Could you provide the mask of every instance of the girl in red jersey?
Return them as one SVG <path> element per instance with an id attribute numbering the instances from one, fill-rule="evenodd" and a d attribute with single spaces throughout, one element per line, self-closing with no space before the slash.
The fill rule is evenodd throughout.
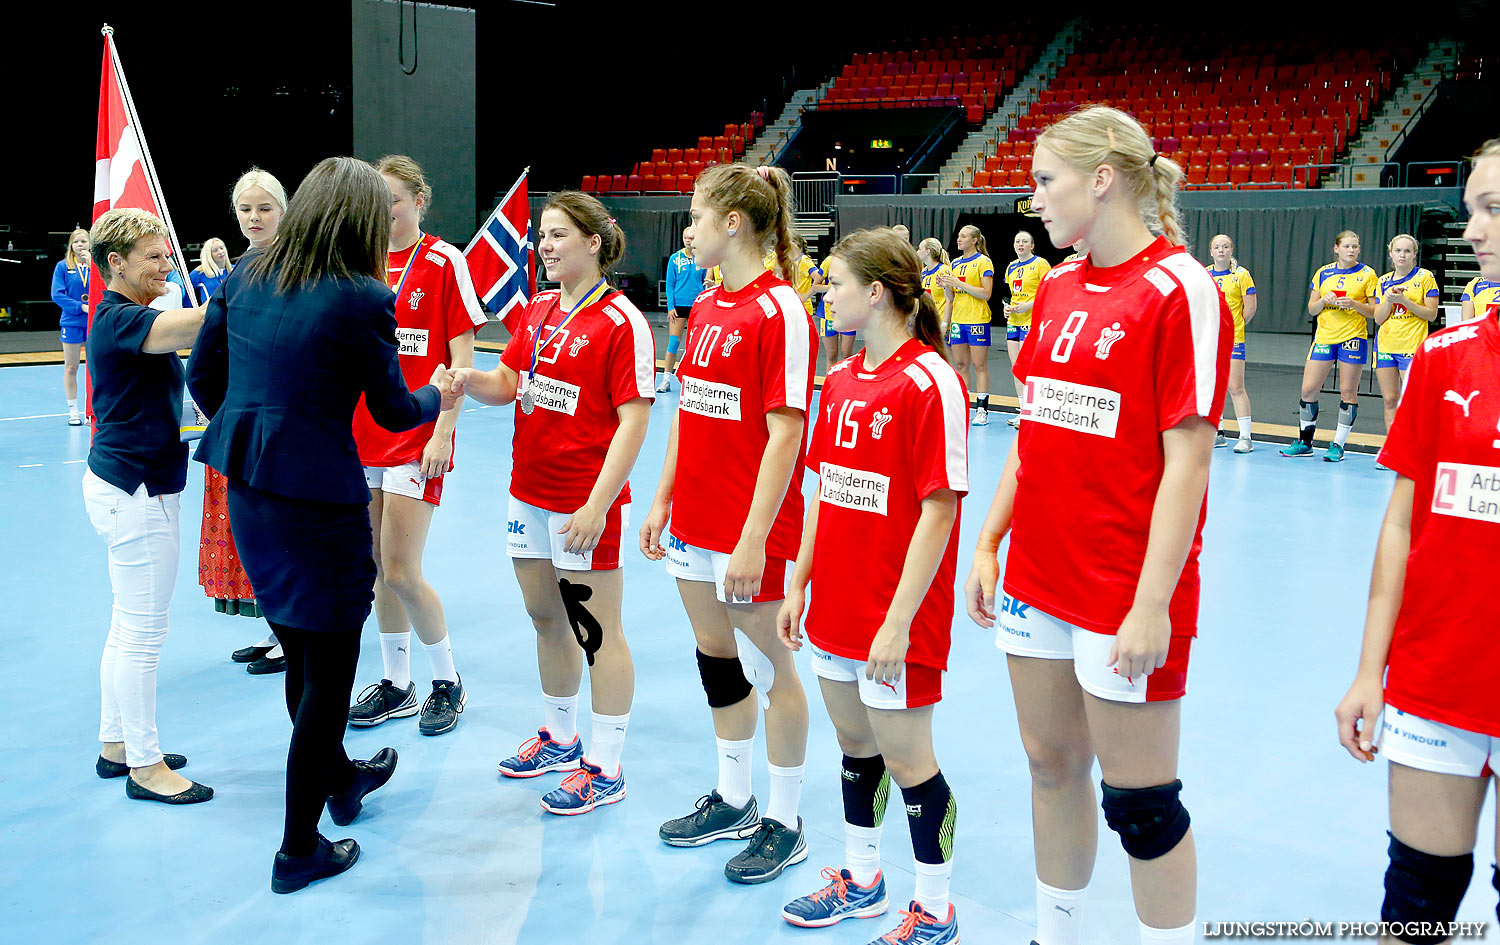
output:
<path id="1" fill-rule="evenodd" d="M 782 917 L 794 926 L 819 927 L 886 912 L 887 896 L 879 865 L 879 838 L 891 779 L 902 789 L 915 854 L 916 894 L 899 927 L 879 941 L 894 943 L 958 942 L 958 927 L 948 893 L 956 806 L 933 751 L 931 726 L 948 655 L 961 497 L 967 490 L 967 394 L 962 379 L 946 360 L 940 317 L 932 296 L 923 289 L 921 264 L 907 241 L 891 230 L 858 231 L 833 247 L 827 308 L 838 330 L 863 330 L 865 352 L 829 369 L 805 465 L 821 477 L 819 497 L 808 512 L 790 590 L 777 619 L 781 639 L 791 650 L 801 649 L 805 588 L 813 584 L 806 629 L 824 700 L 844 754 L 841 771 L 846 842 L 844 867 L 823 870 L 830 885 L 786 905 Z M 850 562 L 859 562 L 860 579 L 850 588 Z M 906 550 L 900 555 L 870 553 L 880 548 Z"/>
<path id="2" fill-rule="evenodd" d="M 455 430 L 462 402 L 443 412 L 435 422 L 396 434 L 376 424 L 362 401 L 354 413 L 354 437 L 371 495 L 369 510 L 377 575 L 373 593 L 383 662 L 383 679 L 365 688 L 349 711 L 350 725 L 367 727 L 418 713 L 417 688 L 410 676 L 410 631 L 414 627 L 431 663 L 431 692 L 421 706 L 420 733 L 434 736 L 454 729 L 468 698 L 456 669 L 441 600 L 422 574 L 421 562 L 434 510 L 440 502 L 445 474 L 453 469 Z M 392 203 L 387 280 L 396 295 L 397 341 L 404 374 L 413 391 L 426 383 L 436 365 L 446 363 L 458 368 L 473 366 L 474 334 L 486 321 L 462 254 L 450 244 L 421 230 L 421 221 L 433 194 L 419 166 L 405 155 L 388 155 L 375 164 L 391 190 Z"/>
<path id="3" fill-rule="evenodd" d="M 691 206 L 697 251 L 704 266 L 720 266 L 723 283 L 698 298 L 689 317 L 685 356 L 679 368 L 682 393 L 671 431 L 660 485 L 639 538 L 643 552 L 653 560 L 667 559 L 694 630 L 700 674 L 713 716 L 719 754 L 718 788 L 701 798 L 694 812 L 663 824 L 659 836 L 671 846 L 698 846 L 718 839 L 752 837 L 750 844 L 725 867 L 729 880 L 745 883 L 767 882 L 807 855 L 798 807 L 808 727 L 807 703 L 789 651 L 777 641 L 776 616 L 784 592 L 787 563 L 796 557 L 802 531 L 802 495 L 793 476 L 802 463 L 817 344 L 811 319 L 791 284 L 762 264 L 763 246 L 773 241 L 781 273 L 793 272 L 791 178 L 778 168 L 723 165 L 708 169 L 698 178 Z M 763 692 L 770 780 L 769 802 L 762 819 L 751 791 L 751 756 L 758 712 L 753 688 Z"/>
<path id="4" fill-rule="evenodd" d="M 1416 358 L 1380 462 L 1398 473 L 1377 546 L 1358 675 L 1336 711 L 1340 742 L 1357 760 L 1368 762 L 1381 750 L 1389 757 L 1390 857 L 1381 920 L 1406 925 L 1403 932 L 1380 941 L 1441 942 L 1445 934 L 1418 935 L 1419 923 L 1452 923 L 1470 881 L 1479 818 L 1500 758 L 1500 636 L 1496 635 L 1492 589 L 1482 581 L 1466 580 L 1452 569 L 1456 557 L 1493 561 L 1500 556 L 1500 467 L 1495 433 L 1500 424 L 1500 315 L 1493 306 L 1479 321 L 1448 328 L 1428 338 Z M 1489 140 L 1474 160 L 1464 199 L 1471 216 L 1463 236 L 1474 248 L 1483 279 L 1500 282 L 1500 140 Z M 1492 881 L 1500 890 L 1500 869 Z"/>
<path id="5" fill-rule="evenodd" d="M 651 329 L 637 308 L 608 282 L 607 275 L 624 253 L 624 234 L 597 199 L 573 190 L 554 194 L 541 213 L 538 255 L 560 290 L 538 293 L 528 302 L 499 366 L 491 371 L 461 370 L 455 377 L 477 401 L 500 405 L 518 401 L 506 541 L 527 609 L 537 632 L 544 721 L 536 736 L 498 766 L 504 776 L 529 779 L 551 771 L 579 769 L 541 799 L 542 808 L 554 814 L 582 814 L 626 797 L 621 757 L 634 691 L 634 667 L 622 627 L 621 537 L 627 529 L 631 496 L 628 478 L 645 437 L 654 394 L 655 352 Z M 592 739 L 586 756 L 577 730 L 578 693 L 585 659 L 591 682 Z"/>
<path id="6" fill-rule="evenodd" d="M 1087 239 L 1088 257 L 1048 273 L 1035 302 L 1032 333 L 1015 366 L 1026 390 L 1021 431 L 1005 466 L 965 588 L 969 613 L 982 627 L 998 624 L 997 645 L 1007 652 L 1021 735 L 1031 767 L 1039 945 L 1074 945 L 1097 846 L 1091 767 L 1096 755 L 1101 766 L 1104 816 L 1129 855 L 1141 939 L 1148 944 L 1195 941 L 1196 854 L 1177 778 L 1180 717 L 1190 645 L 1197 628 L 1198 564 L 1209 466 L 1226 388 L 1232 329 L 1231 315 L 1211 277 L 1184 249 L 1174 200 L 1183 171 L 1155 152 L 1143 128 L 1123 112 L 1096 106 L 1076 113 L 1043 132 L 1036 145 L 1034 205 L 1056 246 Z M 997 549 L 1007 530 L 1011 535 L 1003 597 L 996 603 Z"/>

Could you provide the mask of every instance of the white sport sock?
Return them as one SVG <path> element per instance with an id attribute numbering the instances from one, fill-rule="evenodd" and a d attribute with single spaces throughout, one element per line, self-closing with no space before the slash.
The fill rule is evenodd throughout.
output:
<path id="1" fill-rule="evenodd" d="M 268 634 L 263 640 L 254 645 L 257 647 L 261 647 L 272 648 L 278 646 L 278 641 L 274 632 Z"/>
<path id="2" fill-rule="evenodd" d="M 1148 926 L 1143 922 L 1139 923 L 1142 945 L 1191 945 L 1195 942 L 1197 927 L 1197 922 L 1196 918 L 1186 925 L 1175 929 L 1159 929 Z"/>
<path id="3" fill-rule="evenodd" d="M 285 655 L 284 650 L 278 642 L 264 655 L 264 659 L 271 660 L 282 659 Z"/>
<path id="4" fill-rule="evenodd" d="M 76 398 L 67 400 L 67 405 L 70 412 L 74 413 L 78 412 L 78 400 Z"/>
<path id="5" fill-rule="evenodd" d="M 1252 427 L 1252 419 L 1250 415 L 1236 417 L 1239 428 L 1239 439 L 1246 440 L 1250 440 L 1252 437 L 1251 425 Z"/>
<path id="6" fill-rule="evenodd" d="M 1082 913 L 1082 908 L 1087 892 L 1087 887 L 1076 890 L 1065 890 L 1051 886 L 1037 879 L 1036 884 L 1036 894 L 1038 931 L 1036 942 L 1040 945 L 1079 945 Z"/>
<path id="7" fill-rule="evenodd" d="M 613 777 L 619 772 L 621 765 L 621 756 L 630 717 L 629 713 L 617 716 L 604 715 L 593 712 L 591 740 L 586 760 L 600 767 L 604 776 Z"/>
<path id="8" fill-rule="evenodd" d="M 850 872 L 854 882 L 863 887 L 868 887 L 873 883 L 880 870 L 880 855 L 879 846 L 883 827 L 863 827 L 850 824 L 846 820 L 844 827 L 846 848 L 844 865 Z"/>
<path id="9" fill-rule="evenodd" d="M 458 682 L 458 677 L 454 664 L 451 646 L 451 636 L 445 635 L 443 639 L 433 644 L 423 644 L 431 665 L 432 679 L 435 682 L 440 680 Z"/>
<path id="10" fill-rule="evenodd" d="M 1352 430 L 1352 425 L 1348 425 L 1340 423 L 1336 426 L 1336 431 L 1333 442 L 1343 448 L 1347 439 Z"/>
<path id="11" fill-rule="evenodd" d="M 545 727 L 554 740 L 562 744 L 569 744 L 576 738 L 578 733 L 576 716 L 579 698 L 577 693 L 570 696 L 553 696 L 543 692 Z"/>
<path id="12" fill-rule="evenodd" d="M 411 683 L 409 651 L 411 634 L 409 630 L 401 633 L 379 633 L 380 638 L 384 677 L 389 680 L 396 689 L 404 691 Z"/>
<path id="13" fill-rule="evenodd" d="M 775 820 L 793 830 L 797 830 L 800 795 L 805 765 L 783 767 L 768 763 L 770 782 L 768 802 L 763 815 Z"/>
<path id="14" fill-rule="evenodd" d="M 743 808 L 752 795 L 751 760 L 754 741 L 753 737 L 743 740 L 731 740 L 716 738 L 718 758 L 718 775 L 717 790 L 725 802 L 737 808 Z"/>
<path id="15" fill-rule="evenodd" d="M 950 900 L 949 893 L 952 868 L 952 862 L 933 864 L 914 861 L 915 871 L 915 892 L 914 897 L 924 910 L 942 922 L 948 918 Z"/>

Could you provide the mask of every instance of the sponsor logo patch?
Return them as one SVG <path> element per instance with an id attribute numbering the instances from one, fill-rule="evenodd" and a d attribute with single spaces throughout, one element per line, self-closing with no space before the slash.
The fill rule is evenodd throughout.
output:
<path id="1" fill-rule="evenodd" d="M 398 328 L 396 330 L 396 339 L 398 343 L 398 354 L 406 356 L 426 357 L 428 350 L 429 331 L 422 329 Z"/>
<path id="2" fill-rule="evenodd" d="M 874 512 L 883 516 L 888 514 L 889 477 L 875 473 L 852 469 L 826 462 L 821 464 L 821 478 L 820 501 L 845 508 Z"/>
<path id="3" fill-rule="evenodd" d="M 1500 524 L 1500 467 L 1495 467 L 1442 462 L 1438 464 L 1431 510 L 1438 514 Z"/>
<path id="4" fill-rule="evenodd" d="M 736 386 L 687 377 L 682 379 L 682 389 L 679 405 L 681 410 L 703 416 L 737 421 L 741 419 L 741 389 Z"/>
<path id="5" fill-rule="evenodd" d="M 580 393 L 578 386 L 540 374 L 532 376 L 529 383 L 523 373 L 518 393 L 530 390 L 537 406 L 549 410 L 571 416 L 575 415 Z"/>
<path id="6" fill-rule="evenodd" d="M 1026 379 L 1026 396 L 1021 412 L 1022 418 L 1047 425 L 1110 438 L 1115 438 L 1121 407 L 1120 393 L 1110 390 L 1071 382 L 1033 376 Z"/>

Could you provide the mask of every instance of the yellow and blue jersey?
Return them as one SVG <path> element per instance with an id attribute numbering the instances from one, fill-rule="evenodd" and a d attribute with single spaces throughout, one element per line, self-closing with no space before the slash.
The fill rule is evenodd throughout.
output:
<path id="1" fill-rule="evenodd" d="M 951 314 L 947 309 L 946 291 L 939 281 L 940 276 L 944 273 L 952 273 L 951 265 L 943 263 L 938 263 L 932 267 L 922 272 L 922 287 L 933 299 L 941 320 L 945 322 L 949 320 Z"/>
<path id="2" fill-rule="evenodd" d="M 790 280 L 794 289 L 800 297 L 810 293 L 813 283 L 814 274 L 821 276 L 822 272 L 816 265 L 812 259 L 804 254 L 798 257 L 794 265 L 794 271 Z M 816 315 L 817 303 L 816 297 L 808 296 L 803 302 L 805 308 L 810 316 Z"/>
<path id="3" fill-rule="evenodd" d="M 1063 261 L 1063 263 L 1075 262 L 1085 258 L 1087 254 L 1075 252 L 1068 255 Z"/>
<path id="4" fill-rule="evenodd" d="M 1367 265 L 1359 264 L 1343 269 L 1333 262 L 1318 269 L 1310 284 L 1310 290 L 1321 295 L 1331 292 L 1339 298 L 1346 297 L 1360 303 L 1373 304 L 1380 291 L 1375 271 Z M 1352 309 L 1343 309 L 1328 305 L 1318 314 L 1314 344 L 1324 345 L 1339 344 L 1352 339 L 1364 339 L 1368 338 L 1367 317 Z"/>
<path id="5" fill-rule="evenodd" d="M 1018 259 L 1013 261 L 1007 266 L 1006 281 L 1011 290 L 1011 305 L 1034 302 L 1037 290 L 1043 277 L 1052 269 L 1051 265 L 1042 257 L 1035 255 L 1024 261 Z M 1009 324 L 1013 327 L 1023 327 L 1031 325 L 1031 312 L 1013 314 L 1009 318 Z"/>
<path id="6" fill-rule="evenodd" d="M 1244 267 L 1235 266 L 1231 269 L 1220 271 L 1209 267 L 1208 272 L 1224 296 L 1233 318 L 1234 326 L 1234 343 L 1239 344 L 1245 341 L 1245 324 L 1243 313 L 1245 298 L 1257 292 L 1251 275 Z"/>
<path id="7" fill-rule="evenodd" d="M 1430 332 L 1430 323 L 1425 319 L 1411 313 L 1398 302 L 1392 305 L 1391 314 L 1380 327 L 1378 333 L 1378 347 L 1383 353 L 1398 354 L 1414 354 Z M 1440 290 L 1434 275 L 1427 268 L 1415 268 L 1403 278 L 1397 279 L 1393 271 L 1380 276 L 1378 300 L 1383 301 L 1390 289 L 1401 288 L 1408 299 L 1436 305 L 1440 295 Z"/>
<path id="8" fill-rule="evenodd" d="M 955 289 L 951 322 L 955 324 L 988 324 L 991 319 L 990 307 L 987 300 L 980 299 L 960 289 Z M 951 272 L 970 287 L 982 288 L 984 276 L 994 277 L 993 263 L 986 254 L 976 253 L 951 262 Z"/>
<path id="9" fill-rule="evenodd" d="M 1500 282 L 1494 282 L 1486 280 L 1482 277 L 1475 277 L 1464 289 L 1461 295 L 1461 301 L 1471 301 L 1475 317 L 1485 315 L 1491 305 L 1500 304 Z"/>

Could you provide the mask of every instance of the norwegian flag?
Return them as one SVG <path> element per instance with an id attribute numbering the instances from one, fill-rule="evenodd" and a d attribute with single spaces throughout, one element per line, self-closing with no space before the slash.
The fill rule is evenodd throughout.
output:
<path id="1" fill-rule="evenodd" d="M 526 168 L 465 249 L 464 254 L 476 292 L 487 308 L 496 314 L 508 328 L 535 291 L 535 267 L 530 224 Z"/>

